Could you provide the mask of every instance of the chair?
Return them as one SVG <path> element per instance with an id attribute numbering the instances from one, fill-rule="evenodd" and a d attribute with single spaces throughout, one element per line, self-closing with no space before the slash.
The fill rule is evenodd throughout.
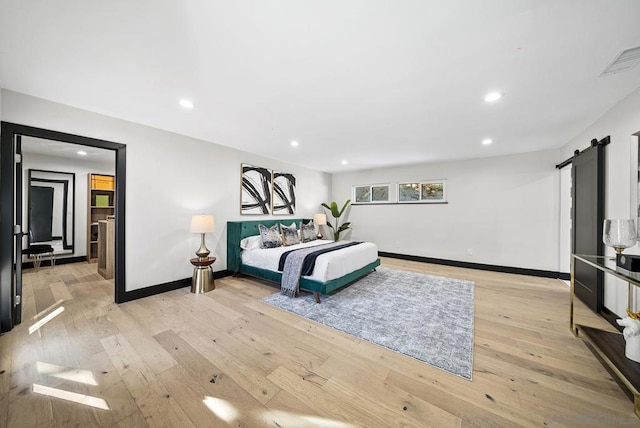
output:
<path id="1" fill-rule="evenodd" d="M 47 244 L 31 244 L 31 240 L 32 234 L 30 229 L 29 234 L 29 244 L 27 248 L 23 250 L 23 254 L 33 259 L 33 265 L 36 273 L 40 267 L 42 261 L 42 257 L 48 254 L 50 263 L 52 268 L 55 266 L 55 259 L 54 250 L 52 246 Z"/>

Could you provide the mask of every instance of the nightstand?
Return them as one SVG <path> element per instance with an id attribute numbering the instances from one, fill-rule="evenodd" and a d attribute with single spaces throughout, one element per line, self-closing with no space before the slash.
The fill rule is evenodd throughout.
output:
<path id="1" fill-rule="evenodd" d="M 216 258 L 214 257 L 207 257 L 205 258 L 194 258 L 190 259 L 190 263 L 195 266 L 192 279 L 191 292 L 198 294 L 207 292 L 215 289 L 215 285 L 213 275 L 213 271 L 211 265 L 215 262 Z"/>

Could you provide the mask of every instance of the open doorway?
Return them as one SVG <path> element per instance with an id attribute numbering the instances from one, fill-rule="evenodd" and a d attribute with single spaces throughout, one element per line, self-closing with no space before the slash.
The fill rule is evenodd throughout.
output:
<path id="1" fill-rule="evenodd" d="M 1 178 L 0 195 L 0 331 L 8 331 L 21 322 L 22 305 L 22 258 L 25 233 L 28 236 L 28 220 L 24 222 L 23 208 L 24 188 L 30 184 L 25 182 L 22 148 L 23 141 L 31 141 L 39 147 L 46 141 L 53 143 L 65 143 L 77 150 L 88 151 L 92 148 L 105 150 L 109 152 L 114 160 L 115 186 L 113 197 L 115 223 L 114 300 L 118 303 L 125 300 L 125 201 L 126 179 L 126 146 L 123 144 L 10 123 L 2 121 L 0 137 L 0 174 Z M 52 225 L 51 238 L 60 237 L 63 252 L 67 250 L 67 257 L 75 257 L 75 252 L 79 250 L 77 228 L 73 228 L 74 233 L 69 233 L 69 218 L 75 223 L 75 217 L 61 214 L 61 224 L 67 221 L 67 230 L 57 229 L 58 234 L 54 235 Z M 40 173 L 39 181 L 66 182 L 68 191 L 71 180 Z M 73 247 L 73 253 L 68 253 L 71 248 L 64 249 L 65 245 Z M 32 170 L 51 171 L 38 168 L 27 168 Z M 80 180 L 74 180 L 74 186 L 78 184 Z M 69 203 L 71 199 L 67 199 L 67 208 Z M 32 153 L 31 157 L 37 156 Z"/>
<path id="2" fill-rule="evenodd" d="M 90 182 L 88 178 L 91 174 L 99 174 L 103 176 L 115 176 L 115 151 L 25 136 L 21 136 L 21 146 L 23 179 L 22 188 L 22 208 L 23 250 L 32 247 L 50 247 L 52 251 L 50 259 L 41 262 L 51 264 L 52 260 L 59 264 L 82 262 L 86 260 L 96 261 L 90 255 L 97 245 L 91 220 L 92 206 L 95 202 L 90 199 Z M 27 251 L 23 251 L 22 263 L 24 268 L 33 267 L 35 257 Z M 113 214 L 114 208 L 99 208 L 106 213 Z"/>

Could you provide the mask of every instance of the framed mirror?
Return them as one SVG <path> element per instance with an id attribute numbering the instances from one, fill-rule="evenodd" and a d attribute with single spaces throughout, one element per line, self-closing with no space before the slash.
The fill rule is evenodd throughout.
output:
<path id="1" fill-rule="evenodd" d="M 630 206 L 630 218 L 635 220 L 635 223 L 638 240 L 640 241 L 640 131 L 631 136 L 630 165 L 630 187 L 631 191 Z"/>
<path id="2" fill-rule="evenodd" d="M 28 235 L 28 244 L 48 244 L 54 248 L 54 254 L 73 254 L 74 250 L 75 210 L 75 173 L 29 169 L 28 174 L 28 212 L 27 227 L 25 231 Z"/>

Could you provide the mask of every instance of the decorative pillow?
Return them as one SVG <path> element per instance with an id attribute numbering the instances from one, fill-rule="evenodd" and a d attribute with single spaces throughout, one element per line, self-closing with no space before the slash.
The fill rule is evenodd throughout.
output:
<path id="1" fill-rule="evenodd" d="M 313 221 L 308 222 L 310 223 L 304 224 L 302 221 L 300 224 L 301 240 L 304 244 L 304 242 L 309 242 L 317 239 L 315 228 Z"/>
<path id="2" fill-rule="evenodd" d="M 241 249 L 247 250 L 258 249 L 262 247 L 262 239 L 260 235 L 255 235 L 257 236 L 252 236 L 245 238 L 240 241 L 240 245 Z"/>
<path id="3" fill-rule="evenodd" d="M 282 239 L 278 229 L 278 225 L 275 225 L 269 228 L 261 224 L 258 225 L 263 248 L 274 248 L 282 246 Z"/>
<path id="4" fill-rule="evenodd" d="M 296 224 L 293 223 L 289 226 L 281 224 L 280 225 L 282 236 L 283 245 L 288 246 L 298 244 L 300 243 L 300 239 L 296 228 Z"/>

